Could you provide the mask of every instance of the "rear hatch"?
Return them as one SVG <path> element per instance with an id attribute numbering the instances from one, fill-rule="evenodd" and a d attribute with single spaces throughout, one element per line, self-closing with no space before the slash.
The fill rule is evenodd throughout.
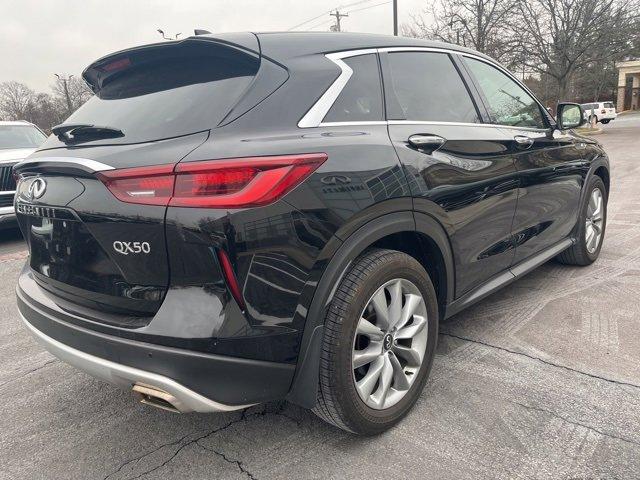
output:
<path id="1" fill-rule="evenodd" d="M 41 287 L 54 294 L 65 308 L 100 321 L 126 327 L 141 327 L 160 307 L 170 281 L 165 236 L 166 202 L 144 204 L 118 199 L 106 178 L 114 172 L 145 169 L 170 172 L 179 161 L 207 140 L 211 129 L 223 121 L 251 86 L 260 67 L 260 55 L 249 49 L 204 39 L 188 39 L 124 51 L 99 60 L 82 73 L 96 94 L 56 130 L 39 151 L 13 169 L 19 178 L 16 199 L 18 220 L 29 246 L 32 275 Z M 155 194 L 166 185 L 153 175 L 137 186 L 136 195 Z"/>

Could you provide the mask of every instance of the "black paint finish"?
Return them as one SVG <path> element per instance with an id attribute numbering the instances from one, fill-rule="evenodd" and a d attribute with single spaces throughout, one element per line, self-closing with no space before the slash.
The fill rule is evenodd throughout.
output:
<path id="1" fill-rule="evenodd" d="M 328 301 L 350 262 L 370 246 L 405 233 L 420 235 L 437 252 L 444 316 L 478 298 L 512 268 L 571 238 L 586 177 L 594 174 L 595 165 L 608 171 L 608 160 L 598 143 L 550 128 L 538 130 L 477 123 L 409 122 L 393 114 L 385 61 L 381 60 L 381 78 L 385 87 L 387 121 L 299 128 L 298 122 L 339 75 L 340 70 L 324 53 L 365 48 L 404 47 L 444 47 L 434 43 L 369 35 L 295 34 L 232 35 L 198 40 L 234 43 L 270 59 L 263 63 L 253 86 L 215 129 L 208 125 L 193 134 L 151 142 L 114 145 L 103 139 L 90 145 L 70 147 L 53 138 L 33 158 L 42 162 L 22 165 L 17 202 L 25 205 L 17 215 L 32 255 L 20 279 L 21 311 L 38 328 L 55 330 L 55 337 L 66 341 L 65 327 L 93 333 L 92 354 L 114 359 L 118 341 L 127 343 L 126 357 L 150 369 L 150 362 L 129 350 L 139 343 L 215 358 L 188 383 L 195 389 L 232 403 L 284 397 L 296 370 L 289 398 L 308 407 L 314 404 L 319 345 Z M 277 202 L 263 207 L 236 209 L 214 209 L 135 205 L 119 202 L 89 170 L 59 161 L 74 158 L 94 160 L 118 168 L 198 162 L 218 159 L 323 152 L 329 158 L 304 182 Z M 242 395 L 242 380 L 209 384 L 207 379 L 225 371 L 219 358 L 268 362 L 264 375 L 275 375 L 273 391 L 262 382 Z M 218 260 L 219 250 L 228 256 L 246 308 L 234 301 Z M 487 122 L 489 117 L 473 83 L 455 55 L 451 56 L 478 110 L 478 122 Z M 152 246 L 148 255 L 121 255 L 112 248 L 115 241 L 147 242 Z M 179 369 L 160 364 L 154 371 L 186 379 L 193 362 L 181 360 Z M 419 148 L 408 141 L 412 135 L 429 135 L 444 138 L 441 146 Z M 46 194 L 35 200 L 28 196 L 29 184 L 37 175 L 47 182 Z M 524 149 L 514 137 L 526 136 L 534 140 Z M 215 395 L 215 388 L 233 388 L 233 395 Z M 43 311 L 48 320 L 32 313 L 32 305 Z M 160 355 L 155 362 L 169 362 L 171 357 Z M 452 45 L 447 50 L 471 53 Z M 229 374 L 248 371 L 233 367 Z"/>

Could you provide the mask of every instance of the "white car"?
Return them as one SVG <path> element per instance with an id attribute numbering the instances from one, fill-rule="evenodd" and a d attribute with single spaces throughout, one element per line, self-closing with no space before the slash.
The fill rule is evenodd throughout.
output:
<path id="1" fill-rule="evenodd" d="M 606 124 L 615 119 L 617 115 L 614 103 L 610 101 L 606 101 L 604 102 L 590 103 L 581 105 L 585 113 L 585 119 L 591 123 L 592 119 L 596 122 L 594 123 L 601 122 L 602 124 Z"/>
<path id="2" fill-rule="evenodd" d="M 12 171 L 13 165 L 27 157 L 37 149 L 46 139 L 46 135 L 35 125 L 25 121 L 0 121 L 0 229 L 15 226 L 15 213 L 13 204 L 16 185 Z"/>

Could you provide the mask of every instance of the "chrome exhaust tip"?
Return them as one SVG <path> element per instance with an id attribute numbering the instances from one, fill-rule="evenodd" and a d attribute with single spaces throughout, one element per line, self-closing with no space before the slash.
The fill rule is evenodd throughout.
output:
<path id="1" fill-rule="evenodd" d="M 167 392 L 154 387 L 142 384 L 135 384 L 132 389 L 134 395 L 141 403 L 165 410 L 177 413 L 181 413 L 181 410 L 176 405 L 180 403 L 174 396 Z"/>

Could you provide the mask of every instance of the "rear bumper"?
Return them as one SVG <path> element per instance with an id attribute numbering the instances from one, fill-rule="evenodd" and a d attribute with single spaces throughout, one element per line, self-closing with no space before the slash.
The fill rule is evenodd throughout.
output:
<path id="1" fill-rule="evenodd" d="M 131 388 L 136 384 L 151 387 L 168 393 L 175 398 L 174 407 L 183 412 L 219 412 L 240 409 L 257 403 L 284 398 L 289 390 L 295 367 L 294 365 L 215 355 L 135 341 L 101 333 L 64 321 L 65 312 L 55 310 L 55 303 L 43 305 L 46 295 L 42 290 L 35 292 L 25 292 L 23 283 L 16 290 L 19 312 L 28 329 L 47 350 L 63 361 L 96 377 L 124 388 Z"/>

